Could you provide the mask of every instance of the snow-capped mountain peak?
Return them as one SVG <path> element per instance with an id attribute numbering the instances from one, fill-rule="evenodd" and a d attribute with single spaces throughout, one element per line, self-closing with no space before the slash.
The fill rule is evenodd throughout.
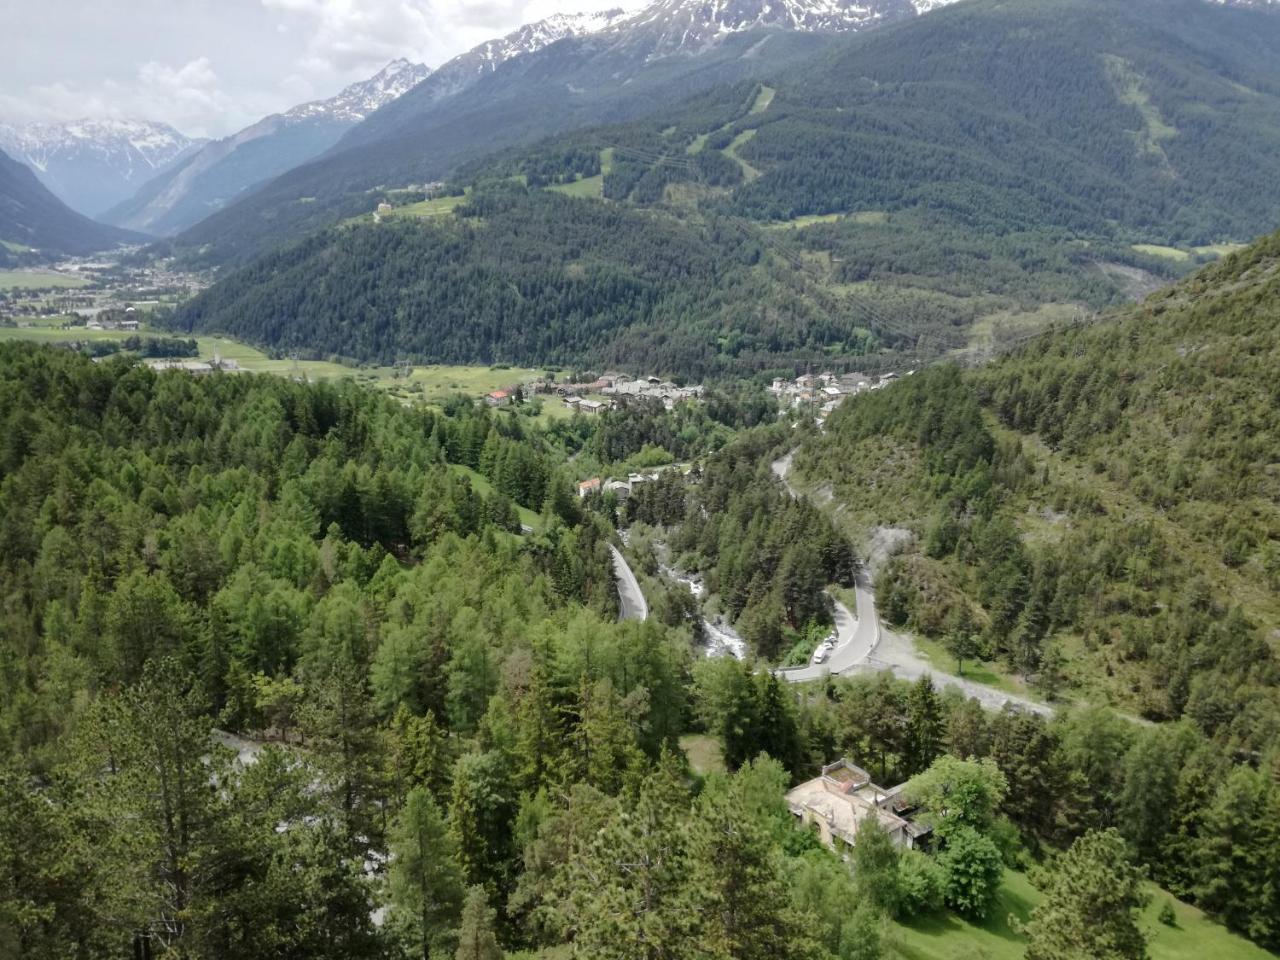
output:
<path id="1" fill-rule="evenodd" d="M 682 50 L 696 50 L 714 43 L 725 35 L 758 28 L 773 28 L 809 32 L 853 32 L 923 14 L 955 0 L 657 0 L 614 27 L 610 32 L 624 35 L 640 33 L 654 40 L 654 57 Z"/>
<path id="2" fill-rule="evenodd" d="M 515 57 L 534 52 L 568 37 L 583 36 L 603 31 L 630 18 L 634 11 L 619 7 L 603 11 L 574 14 L 556 14 L 540 21 L 525 25 L 505 36 L 484 43 L 458 58 L 476 60 L 481 72 L 494 69 L 502 63 Z"/>
<path id="3" fill-rule="evenodd" d="M 0 147 L 38 171 L 46 170 L 51 160 L 72 151 L 90 151 L 105 156 L 123 154 L 153 170 L 162 167 L 200 142 L 188 138 L 167 124 L 148 121 L 124 119 L 82 119 L 63 123 L 32 123 L 21 125 L 0 125 Z"/>
<path id="4" fill-rule="evenodd" d="M 34 170 L 45 186 L 75 210 L 93 216 L 131 194 L 140 184 L 188 155 L 206 141 L 190 139 L 165 123 L 130 119 L 83 119 L 69 122 L 0 125 L 0 149 Z"/>
<path id="5" fill-rule="evenodd" d="M 398 98 L 428 77 L 432 71 L 426 65 L 413 63 L 406 59 L 400 58 L 392 61 L 372 77 L 349 85 L 332 98 L 305 103 L 285 112 L 284 117 L 290 121 L 325 118 L 351 123 L 359 122 L 380 107 Z"/>

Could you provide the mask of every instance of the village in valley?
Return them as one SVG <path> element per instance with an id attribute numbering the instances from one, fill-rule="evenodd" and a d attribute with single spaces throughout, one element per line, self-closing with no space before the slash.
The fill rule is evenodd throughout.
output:
<path id="1" fill-rule="evenodd" d="M 781 406 L 798 410 L 809 409 L 813 411 L 817 425 L 822 427 L 826 418 L 844 398 L 868 391 L 880 389 L 900 378 L 896 372 L 888 372 L 875 376 L 854 372 L 838 375 L 828 371 L 816 375 L 807 373 L 791 380 L 779 377 L 774 379 L 769 388 L 770 393 L 778 399 Z M 915 370 L 907 370 L 904 376 L 910 376 Z"/>

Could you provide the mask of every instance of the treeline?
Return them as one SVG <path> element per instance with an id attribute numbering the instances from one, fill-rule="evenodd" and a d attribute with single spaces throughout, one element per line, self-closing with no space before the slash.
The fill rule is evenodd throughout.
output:
<path id="1" fill-rule="evenodd" d="M 198 342 L 192 338 L 160 337 L 143 337 L 133 336 L 118 340 L 86 340 L 83 345 L 83 350 L 92 356 L 101 357 L 109 356 L 122 351 L 134 353 L 144 358 L 187 358 L 199 356 Z"/>

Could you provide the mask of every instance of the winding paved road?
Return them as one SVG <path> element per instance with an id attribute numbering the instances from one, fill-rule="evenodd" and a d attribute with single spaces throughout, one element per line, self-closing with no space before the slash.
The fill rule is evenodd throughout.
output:
<path id="1" fill-rule="evenodd" d="M 884 627 L 878 619 L 872 587 L 865 570 L 859 573 L 856 588 L 858 614 L 855 621 L 845 606 L 836 602 L 837 646 L 825 663 L 778 671 L 778 675 L 792 683 L 818 680 L 830 675 L 888 671 L 902 679 L 913 681 L 926 674 L 930 675 L 938 689 L 956 687 L 967 697 L 976 699 L 988 709 L 1000 709 L 1010 704 L 1047 716 L 1054 712 L 1052 707 L 938 670 L 919 655 L 911 638 Z M 795 451 L 772 463 L 772 470 L 792 497 L 801 496 L 789 483 L 788 477 Z"/>
<path id="2" fill-rule="evenodd" d="M 804 667 L 779 670 L 778 674 L 792 683 L 821 679 L 827 675 L 844 673 L 867 661 L 880 642 L 880 626 L 875 610 L 874 597 L 864 573 L 860 574 L 856 585 L 857 613 L 856 618 L 846 606 L 838 601 L 834 603 L 837 644 L 823 664 L 810 664 Z"/>
<path id="3" fill-rule="evenodd" d="M 619 596 L 619 620 L 647 620 L 649 613 L 648 604 L 640 589 L 635 576 L 621 552 L 610 543 Z"/>

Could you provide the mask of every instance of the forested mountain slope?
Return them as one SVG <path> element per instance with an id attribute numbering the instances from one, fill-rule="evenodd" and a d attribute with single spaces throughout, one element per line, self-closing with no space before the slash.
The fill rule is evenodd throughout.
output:
<path id="1" fill-rule="evenodd" d="M 1010 4 L 978 1 L 941 10 L 923 19 L 852 39 L 845 48 L 781 84 L 774 106 L 739 152 L 763 174 L 735 194 L 734 206 L 743 213 L 772 218 L 845 210 L 931 207 L 960 217 L 973 229 L 1011 231 L 1046 225 L 1097 233 L 1109 220 L 1174 241 L 1201 243 L 1258 236 L 1280 222 L 1280 199 L 1265 187 L 1275 179 L 1280 128 L 1280 16 L 1183 0 L 1141 0 L 1120 5 L 1093 0 L 1016 0 Z"/>
<path id="2" fill-rule="evenodd" d="M 374 188 L 421 184 L 445 178 L 460 163 L 518 143 L 530 143 L 562 130 L 637 118 L 706 90 L 773 72 L 784 64 L 801 59 L 832 40 L 827 36 L 770 31 L 735 34 L 697 56 L 685 55 L 649 59 L 647 48 L 603 44 L 593 36 L 568 38 L 533 53 L 506 61 L 458 94 L 435 101 L 422 113 L 408 117 L 403 129 L 299 167 L 175 238 L 176 249 L 193 253 L 201 263 L 241 263 L 276 244 L 296 238 L 305 231 L 374 208 L 378 198 Z"/>
<path id="3" fill-rule="evenodd" d="M 514 183 L 497 183 L 476 192 L 455 213 L 425 222 L 398 218 L 331 228 L 234 272 L 183 308 L 173 321 L 180 329 L 222 332 L 280 349 L 391 362 L 404 357 L 439 363 L 592 363 L 703 375 L 743 373 L 790 358 L 791 362 L 821 361 L 829 349 L 862 353 L 869 337 L 862 315 L 829 299 L 780 259 L 769 256 L 757 238 L 727 222 L 684 221 L 659 213 L 573 199 Z"/>
<path id="4" fill-rule="evenodd" d="M 141 238 L 128 232 L 100 224 L 70 209 L 39 182 L 34 173 L 24 165 L 0 151 L 0 265 L 20 260 L 45 259 L 56 256 L 85 254 Z"/>
<path id="5" fill-rule="evenodd" d="M 880 575 L 881 607 L 890 619 L 954 642 L 957 635 L 975 634 L 980 652 L 1053 689 L 1066 679 L 1087 696 L 1100 694 L 1153 720 L 1185 717 L 1245 755 L 1260 755 L 1280 744 L 1280 515 L 1280 394 L 1275 373 L 1280 357 L 1280 235 L 1274 235 L 1136 307 L 1088 325 L 1049 334 L 974 373 L 941 367 L 840 407 L 828 421 L 825 436 L 804 446 L 795 464 L 808 483 L 829 485 L 864 538 L 880 525 L 907 526 L 917 535 L 916 546 L 894 557 Z"/>
<path id="6" fill-rule="evenodd" d="M 68 350 L 0 344 L 0 652 L 0 952 L 39 959 L 152 952 L 201 960 L 354 960 L 458 955 L 687 960 L 906 960 L 925 936 L 930 957 L 970 952 L 972 934 L 1014 952 L 1024 943 L 1101 942 L 1117 932 L 1158 960 L 1197 955 L 1253 960 L 1262 954 L 1166 896 L 1138 914 L 1148 889 L 1128 859 L 1260 944 L 1277 946 L 1277 755 L 1257 756 L 1219 729 L 1135 724 L 1103 709 L 1055 717 L 1000 712 L 883 674 L 793 688 L 751 662 L 703 657 L 673 606 L 670 618 L 618 624 L 608 548 L 614 504 L 573 496 L 564 458 L 669 434 L 690 411 L 580 417 L 541 430 L 525 412 L 454 400 L 442 411 L 405 407 L 373 389 L 234 374 L 155 373 L 123 355 L 97 363 Z M 682 505 L 702 519 L 687 531 L 727 594 L 755 604 L 760 620 L 804 616 L 829 577 L 848 578 L 849 548 L 815 508 L 785 496 L 767 466 L 788 425 L 755 430 L 636 505 L 654 524 Z M 920 806 L 929 852 L 898 850 L 876 816 L 840 854 L 794 823 L 783 793 L 841 754 L 855 756 Z M 1005 868 L 1071 846 L 1028 879 Z M 525 527 L 513 503 L 542 509 Z"/>
<path id="7" fill-rule="evenodd" d="M 789 68 L 778 63 L 769 84 L 719 86 L 680 104 L 653 107 L 644 121 L 574 132 L 462 165 L 453 174 L 459 188 L 509 178 L 664 213 L 672 230 L 735 231 L 792 268 L 790 282 L 818 292 L 830 315 L 855 318 L 858 329 L 761 337 L 759 324 L 727 325 L 720 293 L 684 311 L 706 321 L 698 336 L 675 337 L 698 354 L 670 369 L 757 368 L 789 364 L 822 350 L 856 355 L 882 346 L 927 359 L 953 350 L 977 354 L 1052 319 L 1089 313 L 1160 286 L 1233 240 L 1246 240 L 1280 222 L 1280 200 L 1268 186 L 1280 173 L 1280 16 L 1186 0 L 1143 0 L 1119 6 L 1091 0 L 975 0 L 852 38 Z M 280 273 L 263 265 L 233 277 L 186 315 L 193 328 L 237 328 L 258 342 L 358 357 L 442 356 L 421 350 L 434 321 L 376 272 L 357 286 L 384 311 L 370 323 L 298 325 L 298 298 Z M 628 359 L 622 350 L 600 348 L 599 315 L 576 345 L 524 326 L 516 342 L 486 336 L 466 357 L 578 358 L 606 363 Z M 300 224 L 370 210 L 386 192 L 350 195 L 326 211 L 324 198 L 260 211 L 270 236 L 290 216 Z M 608 327 L 630 327 L 660 357 L 677 352 L 645 313 L 595 298 L 593 311 L 609 313 Z M 594 257 L 625 263 L 626 238 L 606 230 L 592 248 Z M 330 233 L 305 249 L 364 243 L 367 231 Z M 510 208 L 504 224 L 542 216 L 536 204 Z M 600 219 L 587 201 L 556 216 Z M 460 309 L 440 284 L 433 309 Z M 250 252 L 269 234 L 256 233 L 235 251 Z M 214 257 L 231 232 L 200 250 Z M 764 48 L 801 38 L 774 33 Z M 444 231 L 448 214 L 422 230 Z M 514 229 L 515 235 L 542 231 L 536 223 Z M 538 56 L 568 56 L 558 44 Z M 727 42 L 711 59 L 728 57 Z"/>

